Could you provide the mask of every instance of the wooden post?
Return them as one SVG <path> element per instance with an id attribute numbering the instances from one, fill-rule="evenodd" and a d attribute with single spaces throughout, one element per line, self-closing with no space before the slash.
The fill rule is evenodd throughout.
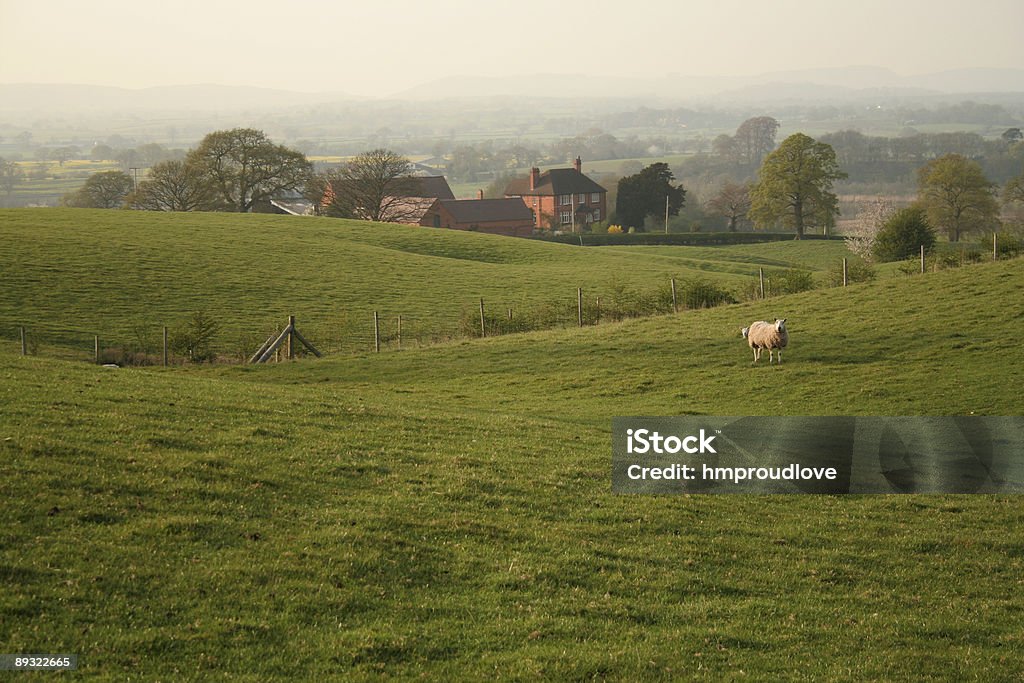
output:
<path id="1" fill-rule="evenodd" d="M 99 364 L 100 360 L 100 353 L 99 340 L 98 335 L 94 335 L 94 359 L 96 364 Z"/>
<path id="2" fill-rule="evenodd" d="M 168 367 L 168 328 L 165 326 L 163 326 L 163 353 L 162 357 L 163 363 L 163 367 Z"/>
<path id="3" fill-rule="evenodd" d="M 374 332 L 375 352 L 378 353 L 380 352 L 380 345 L 379 322 L 379 316 L 377 311 L 374 311 L 373 315 L 374 325 Z"/>
<path id="4" fill-rule="evenodd" d="M 579 327 L 583 327 L 583 309 L 582 292 L 582 288 L 577 287 L 577 298 L 578 320 Z"/>
<path id="5" fill-rule="evenodd" d="M 509 322 L 512 322 L 513 318 L 513 312 L 512 308 L 509 308 L 508 311 L 508 318 Z"/>
<path id="6" fill-rule="evenodd" d="M 669 195 L 666 195 L 665 212 L 665 235 L 669 234 Z"/>
<path id="7" fill-rule="evenodd" d="M 997 234 L 993 231 L 993 261 L 996 261 L 998 257 L 997 246 Z"/>
<path id="8" fill-rule="evenodd" d="M 676 283 L 674 278 L 670 279 L 671 284 L 672 304 L 674 313 L 678 313 L 677 299 L 676 288 Z"/>
<path id="9" fill-rule="evenodd" d="M 600 297 L 596 297 L 596 324 L 600 324 L 601 314 L 601 301 Z"/>
<path id="10" fill-rule="evenodd" d="M 23 356 L 27 355 L 27 348 L 25 327 L 21 325 L 20 330 L 21 354 Z"/>
<path id="11" fill-rule="evenodd" d="M 847 258 L 844 257 L 842 263 L 843 267 L 842 271 L 843 277 L 843 287 L 846 287 L 848 284 L 848 265 Z"/>
<path id="12" fill-rule="evenodd" d="M 920 247 L 920 271 L 922 274 L 925 273 L 925 248 L 923 244 Z"/>
<path id="13" fill-rule="evenodd" d="M 483 298 L 480 298 L 479 310 L 480 314 L 480 321 L 481 337 L 486 337 L 485 318 L 484 306 L 484 302 Z"/>
<path id="14" fill-rule="evenodd" d="M 402 317 L 400 314 L 397 319 L 398 331 L 398 349 L 401 350 L 402 348 Z"/>
<path id="15" fill-rule="evenodd" d="M 287 357 L 289 360 L 293 360 L 295 356 L 294 355 L 295 348 L 294 341 L 295 319 L 295 315 L 290 315 L 288 319 L 288 335 L 286 345 L 287 353 Z"/>
<path id="16" fill-rule="evenodd" d="M 765 298 L 765 288 L 763 268 L 759 268 L 759 276 L 760 296 L 761 300 Z"/>

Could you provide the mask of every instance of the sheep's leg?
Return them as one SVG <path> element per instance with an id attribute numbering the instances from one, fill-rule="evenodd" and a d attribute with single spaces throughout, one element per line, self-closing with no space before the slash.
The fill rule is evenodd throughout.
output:
<path id="1" fill-rule="evenodd" d="M 781 354 L 781 349 L 779 349 L 778 352 L 777 357 L 778 355 L 778 363 L 780 366 L 782 361 Z"/>
<path id="2" fill-rule="evenodd" d="M 774 351 L 770 346 L 769 349 L 769 363 L 772 364 L 773 360 L 773 355 Z"/>

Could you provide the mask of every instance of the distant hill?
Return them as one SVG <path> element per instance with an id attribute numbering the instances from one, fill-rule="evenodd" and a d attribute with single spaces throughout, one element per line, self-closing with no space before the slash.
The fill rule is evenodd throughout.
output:
<path id="1" fill-rule="evenodd" d="M 249 109 L 271 109 L 351 99 L 349 95 L 338 93 L 304 93 L 264 88 L 207 84 L 156 87 L 135 89 L 75 84 L 0 84 L 0 112 L 55 111 L 73 110 L 83 112 L 140 110 L 215 112 Z"/>

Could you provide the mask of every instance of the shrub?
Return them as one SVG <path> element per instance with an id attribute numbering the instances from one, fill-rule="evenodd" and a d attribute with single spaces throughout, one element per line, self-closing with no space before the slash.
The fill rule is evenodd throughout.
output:
<path id="1" fill-rule="evenodd" d="M 619 234 L 623 234 L 623 230 L 622 226 L 618 225 L 610 225 L 607 229 L 606 234 L 614 235 Z"/>
<path id="2" fill-rule="evenodd" d="M 1001 258 L 1013 258 L 1019 255 L 1022 248 L 1022 244 L 1020 238 L 1013 234 L 1004 231 L 996 234 L 996 253 Z M 981 247 L 987 250 L 991 258 L 992 242 L 992 236 L 990 233 L 986 238 L 982 238 L 981 243 Z"/>
<path id="3" fill-rule="evenodd" d="M 922 244 L 927 252 L 933 251 L 936 240 L 935 230 L 930 226 L 923 207 L 913 206 L 896 212 L 884 225 L 877 235 L 874 246 L 874 255 L 879 261 L 886 262 L 911 258 L 919 252 Z"/>
<path id="4" fill-rule="evenodd" d="M 729 303 L 735 303 L 735 299 L 730 292 L 709 281 L 700 279 L 684 280 L 677 289 L 677 301 L 687 309 L 707 308 Z"/>
<path id="5" fill-rule="evenodd" d="M 196 311 L 188 321 L 181 327 L 174 330 L 170 336 L 169 345 L 174 352 L 185 357 L 193 363 L 200 363 L 214 360 L 216 355 L 212 348 L 212 342 L 218 331 L 220 326 L 214 318 L 202 311 Z"/>
<path id="6" fill-rule="evenodd" d="M 782 271 L 775 271 L 766 275 L 766 293 L 772 295 L 788 294 L 797 293 L 814 289 L 813 277 L 810 271 L 792 268 Z"/>
<path id="7" fill-rule="evenodd" d="M 860 259 L 849 259 L 847 262 L 847 282 L 851 284 L 867 282 L 875 280 L 877 276 L 877 272 L 873 266 Z M 835 264 L 828 272 L 827 276 L 829 285 L 835 287 L 843 285 L 843 265 L 841 261 Z"/>

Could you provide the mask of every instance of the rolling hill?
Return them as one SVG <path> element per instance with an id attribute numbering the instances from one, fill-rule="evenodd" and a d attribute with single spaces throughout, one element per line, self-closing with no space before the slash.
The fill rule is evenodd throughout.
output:
<path id="1" fill-rule="evenodd" d="M 42 649 L 80 654 L 80 672 L 100 680 L 230 677 L 237 680 L 410 677 L 441 679 L 829 679 L 1011 680 L 1023 676 L 1020 578 L 1024 565 L 1024 513 L 1013 496 L 615 496 L 610 493 L 610 418 L 630 414 L 1019 415 L 1024 407 L 1024 365 L 1017 336 L 1024 260 L 1015 260 L 757 302 L 597 326 L 466 341 L 435 347 L 270 366 L 111 370 L 76 362 L 16 356 L 13 342 L 0 345 L 0 511 L 5 519 L 0 546 L 0 646 L 9 653 Z M 506 275 L 527 264 L 551 276 L 580 277 L 578 257 L 638 268 L 643 260 L 611 250 L 563 250 L 471 236 L 470 267 Z M 268 280 L 262 264 L 298 262 L 297 254 L 259 255 L 287 223 L 260 218 L 234 240 L 212 226 L 225 256 L 171 291 L 214 297 L 245 255 L 255 271 L 246 281 Z M 754 318 L 789 317 L 792 344 L 783 367 L 752 366 L 737 329 Z M 464 262 L 456 242 L 406 242 L 398 252 L 352 225 L 343 244 L 356 255 Z M 117 289 L 68 279 L 63 261 L 59 281 L 37 280 L 32 291 L 75 289 L 82 298 Z M 341 241 L 316 220 L 295 230 L 313 245 Z M 131 254 L 116 230 L 95 253 Z M 451 282 L 424 280 L 415 285 L 457 292 Z M 69 252 L 89 249 L 83 236 Z M 309 266 L 329 272 L 315 254 Z M 660 277 L 661 263 L 642 275 Z"/>

